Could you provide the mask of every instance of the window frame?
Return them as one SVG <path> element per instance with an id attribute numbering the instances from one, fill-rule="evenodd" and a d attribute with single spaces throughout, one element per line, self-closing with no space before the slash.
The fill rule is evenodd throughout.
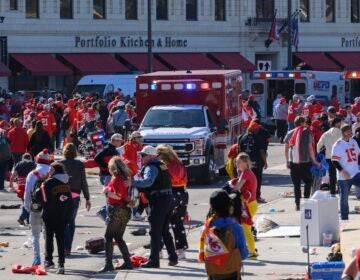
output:
<path id="1" fill-rule="evenodd" d="M 128 20 L 138 20 L 138 1 L 136 0 L 125 0 L 125 19 Z M 135 13 L 135 17 L 129 17 L 128 14 L 128 8 L 127 6 L 132 3 L 131 2 L 135 3 L 135 10 L 134 8 Z"/>
<path id="2" fill-rule="evenodd" d="M 156 20 L 165 21 L 169 20 L 169 11 L 168 6 L 169 8 L 168 1 L 168 0 L 156 0 Z M 159 7 L 162 6 L 158 4 L 164 4 L 162 3 L 158 3 L 161 2 L 165 1 L 166 5 L 166 17 L 164 18 L 159 18 L 159 14 L 161 14 L 157 12 L 162 9 L 159 9 Z"/>
<path id="3" fill-rule="evenodd" d="M 40 13 L 39 2 L 41 1 L 37 0 L 26 0 L 25 3 L 25 17 L 28 19 L 39 19 L 40 17 Z M 28 9 L 28 2 L 32 2 L 36 3 L 36 7 L 35 16 L 29 16 Z"/>
<path id="4" fill-rule="evenodd" d="M 307 23 L 305 22 L 310 22 L 310 0 L 300 0 L 299 4 L 300 6 L 299 8 L 300 12 L 300 22 L 302 22 Z M 303 1 L 306 5 L 305 6 L 307 9 L 306 19 L 301 12 L 302 9 L 300 8 L 302 7 L 301 4 Z"/>
<path id="5" fill-rule="evenodd" d="M 73 19 L 74 17 L 74 4 L 73 0 L 60 0 L 60 19 Z M 62 10 L 61 2 L 63 1 L 69 1 L 70 5 L 70 17 L 63 17 L 61 12 Z"/>
<path id="6" fill-rule="evenodd" d="M 9 7 L 10 11 L 17 11 L 18 9 L 18 0 L 9 0 Z"/>
<path id="7" fill-rule="evenodd" d="M 95 1 L 100 1 L 98 0 L 94 0 L 92 1 L 93 3 L 93 19 L 96 20 L 105 20 L 107 16 L 106 9 L 106 0 L 99 0 L 102 1 L 102 6 L 103 12 L 102 16 L 104 17 L 97 17 L 95 13 Z"/>
<path id="8" fill-rule="evenodd" d="M 198 21 L 198 1 L 196 0 L 186 0 L 185 5 L 186 17 L 186 21 Z M 190 18 L 189 15 L 192 15 L 192 13 L 188 13 L 190 6 L 195 8 L 195 12 L 194 13 L 195 17 L 194 18 Z M 194 2 L 195 4 L 194 6 L 193 3 L 188 3 L 190 2 Z M 187 8 L 189 7 L 189 9 Z"/>
<path id="9" fill-rule="evenodd" d="M 359 0 L 351 0 L 350 5 L 351 5 L 350 10 L 350 19 L 351 23 L 359 23 L 360 21 L 360 5 Z M 354 1 L 356 4 L 356 9 L 357 7 L 356 16 L 357 18 L 354 17 L 353 9 L 353 5 Z"/>
<path id="10" fill-rule="evenodd" d="M 327 23 L 335 23 L 336 21 L 336 0 L 326 0 L 325 3 L 325 19 Z M 328 11 L 327 6 L 328 2 L 331 2 L 332 4 L 332 19 L 330 20 L 328 20 Z"/>
<path id="11" fill-rule="evenodd" d="M 256 0 L 255 6 L 256 14 L 256 18 L 261 19 L 273 19 L 275 12 L 275 1 L 273 0 Z M 265 17 L 265 13 L 268 9 L 270 12 L 267 17 L 266 15 Z M 260 6 L 261 10 L 261 14 L 259 13 L 258 12 L 258 6 Z M 270 9 L 266 6 L 269 6 L 270 3 L 271 7 L 270 5 L 271 8 Z"/>
<path id="12" fill-rule="evenodd" d="M 225 22 L 227 20 L 226 15 L 226 0 L 215 0 L 215 2 L 214 9 L 215 9 L 214 13 L 215 21 Z M 219 10 L 220 12 L 220 9 L 217 9 L 220 3 L 223 8 L 222 10 L 222 14 L 218 13 Z"/>

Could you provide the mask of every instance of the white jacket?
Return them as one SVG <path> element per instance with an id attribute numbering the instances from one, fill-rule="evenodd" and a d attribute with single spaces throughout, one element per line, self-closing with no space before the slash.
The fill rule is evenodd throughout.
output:
<path id="1" fill-rule="evenodd" d="M 326 159 L 330 159 L 331 157 L 332 146 L 334 145 L 336 141 L 342 137 L 342 134 L 340 129 L 335 127 L 332 127 L 326 132 L 322 135 L 317 144 L 317 152 L 319 153 L 323 146 L 325 146 L 326 152 Z"/>

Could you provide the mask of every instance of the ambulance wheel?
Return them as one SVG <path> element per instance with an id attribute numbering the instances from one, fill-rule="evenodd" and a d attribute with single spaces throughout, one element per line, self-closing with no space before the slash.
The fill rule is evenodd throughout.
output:
<path id="1" fill-rule="evenodd" d="M 215 166 L 214 158 L 213 154 L 211 154 L 207 157 L 207 161 L 204 167 L 203 172 L 201 172 L 200 177 L 200 182 L 203 184 L 209 185 L 213 183 L 215 180 L 216 175 L 215 172 L 214 166 Z"/>

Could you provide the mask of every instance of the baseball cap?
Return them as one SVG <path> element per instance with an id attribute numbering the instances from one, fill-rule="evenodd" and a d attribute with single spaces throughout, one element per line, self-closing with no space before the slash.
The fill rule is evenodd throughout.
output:
<path id="1" fill-rule="evenodd" d="M 121 107 L 125 106 L 125 103 L 123 101 L 119 101 L 117 104 L 117 107 Z"/>
<path id="2" fill-rule="evenodd" d="M 144 147 L 141 151 L 141 155 L 150 155 L 155 156 L 157 155 L 157 151 L 155 147 L 148 145 Z"/>

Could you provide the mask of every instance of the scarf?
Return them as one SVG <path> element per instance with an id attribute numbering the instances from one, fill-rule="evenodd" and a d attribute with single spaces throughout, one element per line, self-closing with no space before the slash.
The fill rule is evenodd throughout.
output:
<path id="1" fill-rule="evenodd" d="M 300 163 L 300 140 L 301 142 L 303 132 L 306 127 L 302 126 L 296 128 L 295 129 L 289 141 L 289 147 L 292 148 L 293 158 L 292 162 L 295 163 Z"/>

